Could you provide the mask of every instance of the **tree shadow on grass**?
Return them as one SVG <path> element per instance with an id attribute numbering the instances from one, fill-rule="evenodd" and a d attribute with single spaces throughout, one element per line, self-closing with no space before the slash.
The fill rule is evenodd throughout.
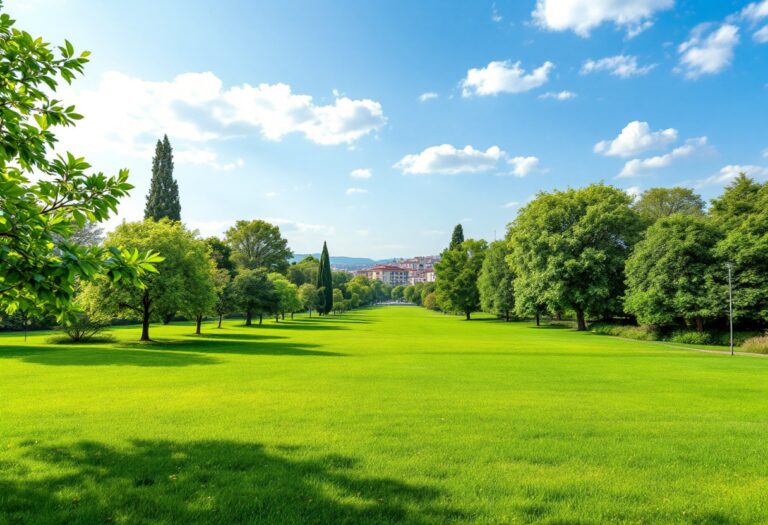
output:
<path id="1" fill-rule="evenodd" d="M 135 440 L 124 448 L 84 440 L 71 445 L 43 446 L 30 442 L 23 444 L 22 462 L 11 468 L 0 469 L 0 516 L 6 516 L 13 523 L 116 523 L 291 524 L 360 523 L 381 524 L 398 523 L 435 524 L 461 520 L 465 514 L 449 506 L 448 498 L 435 488 L 381 477 L 364 477 L 355 458 L 336 455 L 308 458 L 301 450 L 276 448 L 274 453 L 259 444 L 214 440 L 185 443 L 157 440 Z M 35 476 L 29 476 L 23 467 L 28 462 L 40 465 Z"/>
<path id="2" fill-rule="evenodd" d="M 38 347 L 11 346 L 0 348 L 0 358 L 15 358 L 28 363 L 58 366 L 128 366 L 151 367 L 177 367 L 197 365 L 209 365 L 219 363 L 218 359 L 195 353 L 188 353 L 161 352 L 150 349 L 144 350 L 136 350 L 124 348 L 100 348 L 77 346 L 60 347 L 56 348 Z"/>
<path id="3" fill-rule="evenodd" d="M 191 337 L 187 339 L 157 341 L 150 343 L 129 342 L 119 345 L 125 348 L 132 348 L 137 347 L 169 353 L 182 352 L 196 352 L 203 355 L 208 354 L 229 354 L 261 356 L 342 356 L 347 354 L 321 350 L 322 345 L 305 343 L 282 342 L 283 337 L 258 336 L 251 338 L 246 334 L 237 339 L 234 333 L 232 338 L 206 337 Z"/>

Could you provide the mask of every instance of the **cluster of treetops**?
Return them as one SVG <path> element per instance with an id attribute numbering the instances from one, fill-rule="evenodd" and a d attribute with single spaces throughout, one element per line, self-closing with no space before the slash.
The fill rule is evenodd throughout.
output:
<path id="1" fill-rule="evenodd" d="M 574 316 L 578 330 L 586 330 L 589 321 L 623 320 L 663 332 L 680 328 L 700 331 L 726 329 L 729 318 L 729 266 L 732 274 L 733 320 L 739 329 L 761 331 L 768 325 L 768 183 L 760 183 L 740 173 L 709 206 L 689 188 L 651 188 L 635 199 L 622 190 L 601 183 L 582 188 L 540 193 L 523 208 L 509 225 L 505 238 L 489 244 L 482 240 L 464 240 L 461 225 L 456 226 L 450 247 L 443 252 L 441 262 L 437 265 L 434 292 L 421 296 L 424 306 L 467 315 L 480 310 L 506 318 L 528 318 Z"/>

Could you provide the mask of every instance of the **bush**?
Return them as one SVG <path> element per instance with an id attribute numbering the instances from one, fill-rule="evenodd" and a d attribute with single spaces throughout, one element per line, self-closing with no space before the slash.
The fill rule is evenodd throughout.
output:
<path id="1" fill-rule="evenodd" d="M 106 323 L 101 319 L 92 317 L 83 313 L 78 313 L 61 328 L 71 342 L 79 343 L 91 341 L 95 336 L 103 331 L 106 327 Z"/>
<path id="2" fill-rule="evenodd" d="M 710 345 L 714 343 L 713 337 L 709 333 L 687 330 L 680 330 L 672 333 L 669 340 L 674 343 L 701 345 Z"/>
<path id="3" fill-rule="evenodd" d="M 750 338 L 744 341 L 741 345 L 741 350 L 747 352 L 753 353 L 768 354 L 768 335 L 759 336 Z"/>
<path id="4" fill-rule="evenodd" d="M 592 332 L 601 335 L 609 335 L 645 341 L 656 341 L 660 339 L 659 335 L 653 328 L 645 326 L 633 326 L 617 325 L 606 323 L 593 323 L 591 327 Z"/>

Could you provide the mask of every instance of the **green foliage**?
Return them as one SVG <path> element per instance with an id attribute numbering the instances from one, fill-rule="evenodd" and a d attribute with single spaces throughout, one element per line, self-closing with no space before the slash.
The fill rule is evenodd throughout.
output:
<path id="1" fill-rule="evenodd" d="M 346 295 L 352 302 L 352 307 L 355 307 L 372 304 L 375 299 L 372 281 L 363 275 L 358 275 L 346 284 Z"/>
<path id="2" fill-rule="evenodd" d="M 305 310 L 309 311 L 311 316 L 312 310 L 316 310 L 321 299 L 321 298 L 315 285 L 306 282 L 299 287 L 299 300 Z"/>
<path id="3" fill-rule="evenodd" d="M 92 340 L 106 328 L 109 323 L 109 319 L 102 316 L 90 316 L 84 313 L 76 313 L 69 317 L 66 323 L 61 329 L 67 337 L 65 340 L 76 343 L 88 342 Z"/>
<path id="4" fill-rule="evenodd" d="M 431 310 L 439 310 L 439 304 L 438 306 L 437 296 L 435 292 L 429 292 L 423 299 L 422 303 L 425 308 Z"/>
<path id="5" fill-rule="evenodd" d="M 695 321 L 701 329 L 705 320 L 723 315 L 726 296 L 717 284 L 717 274 L 722 274 L 724 267 L 715 255 L 714 249 L 721 237 L 719 231 L 708 219 L 693 215 L 676 214 L 659 220 L 648 229 L 644 239 L 638 243 L 626 263 L 626 287 L 625 310 L 637 317 L 639 323 L 648 325 L 669 326 L 676 324 L 682 319 L 690 323 Z"/>
<path id="6" fill-rule="evenodd" d="M 279 273 L 273 272 L 267 275 L 274 288 L 274 291 L 277 299 L 275 313 L 285 314 L 286 313 L 293 313 L 301 309 L 301 303 L 299 299 L 298 287 L 292 283 L 283 275 Z"/>
<path id="7" fill-rule="evenodd" d="M 213 236 L 205 239 L 205 241 L 209 248 L 211 253 L 211 256 L 215 264 L 217 269 L 222 269 L 234 275 L 236 270 L 235 265 L 231 258 L 232 254 L 231 248 L 217 237 Z"/>
<path id="8" fill-rule="evenodd" d="M 435 265 L 436 275 L 437 291 L 441 307 L 447 311 L 465 314 L 466 319 L 470 319 L 471 313 L 480 310 L 480 297 L 477 282 L 487 249 L 486 241 L 469 239 L 465 241 L 456 249 L 444 251 L 440 262 Z"/>
<path id="9" fill-rule="evenodd" d="M 645 326 L 634 326 L 618 325 L 607 323 L 591 323 L 590 330 L 594 333 L 602 335 L 609 335 L 631 339 L 650 341 L 656 341 L 661 339 L 659 333 L 651 327 Z"/>
<path id="10" fill-rule="evenodd" d="M 669 340 L 670 342 L 695 345 L 710 345 L 714 343 L 713 337 L 709 333 L 690 330 L 678 330 L 671 333 Z"/>
<path id="11" fill-rule="evenodd" d="M 287 240 L 282 237 L 279 227 L 261 220 L 254 220 L 250 221 L 238 220 L 235 225 L 226 232 L 226 242 L 232 250 L 232 260 L 239 266 L 246 269 L 262 268 L 269 272 L 275 272 L 284 273 L 288 268 L 288 261 L 293 255 L 288 246 Z"/>
<path id="12" fill-rule="evenodd" d="M 507 261 L 509 250 L 505 241 L 496 241 L 490 245 L 485 257 L 478 279 L 478 288 L 480 295 L 480 303 L 483 311 L 504 317 L 508 320 L 515 307 L 514 286 L 514 275 Z"/>
<path id="13" fill-rule="evenodd" d="M 123 246 L 137 253 L 141 251 L 163 253 L 164 258 L 158 272 L 147 274 L 142 278 L 143 288 L 139 289 L 124 280 L 111 281 L 102 277 L 83 290 L 88 313 L 96 312 L 128 319 L 141 319 L 145 329 L 142 339 L 149 339 L 149 321 L 154 320 L 165 320 L 181 312 L 195 316 L 212 310 L 216 300 L 213 279 L 214 264 L 210 257 L 208 247 L 205 242 L 197 238 L 196 233 L 186 229 L 181 223 L 163 219 L 158 222 L 149 219 L 142 222 L 122 223 L 106 237 L 105 245 L 110 246 Z"/>
<path id="14" fill-rule="evenodd" d="M 743 176 L 733 182 L 719 199 L 713 201 L 712 216 L 725 232 L 725 237 L 717 244 L 716 253 L 721 260 L 733 263 L 733 288 L 734 318 L 742 323 L 764 327 L 768 322 L 768 183 L 759 184 Z M 721 268 L 721 275 L 725 276 L 725 270 Z"/>
<path id="15" fill-rule="evenodd" d="M 688 188 L 678 187 L 671 188 L 651 188 L 643 192 L 633 206 L 635 210 L 640 216 L 649 225 L 660 219 L 675 214 L 704 216 L 704 202 L 701 197 Z"/>
<path id="16" fill-rule="evenodd" d="M 461 224 L 457 224 L 454 228 L 448 250 L 453 250 L 458 249 L 465 240 L 464 235 L 463 228 Z"/>
<path id="17" fill-rule="evenodd" d="M 146 199 L 144 218 L 158 221 L 165 218 L 175 221 L 180 221 L 180 205 L 178 183 L 173 177 L 174 166 L 172 148 L 167 135 L 164 135 L 163 140 L 157 142 L 152 164 L 152 174 L 149 192 Z"/>
<path id="18" fill-rule="evenodd" d="M 552 311 L 574 310 L 577 316 L 578 330 L 586 330 L 586 314 L 603 317 L 621 311 L 620 299 L 624 290 L 624 263 L 640 234 L 641 224 L 638 215 L 630 208 L 631 198 L 622 190 L 602 184 L 593 184 L 584 188 L 538 194 L 537 198 L 520 210 L 508 233 L 510 255 L 509 260 L 516 275 L 515 296 L 522 306 L 519 311 L 537 311 L 542 304 Z"/>
<path id="19" fill-rule="evenodd" d="M 308 283 L 314 285 L 317 281 L 319 265 L 319 260 L 318 260 L 312 256 L 308 256 L 301 260 L 292 264 L 287 271 L 287 275 L 290 281 L 298 286 Z"/>
<path id="20" fill-rule="evenodd" d="M 161 260 L 156 254 L 132 252 L 116 246 L 107 249 L 82 244 L 72 236 L 89 222 L 100 223 L 116 212 L 118 201 L 132 190 L 126 169 L 116 175 L 109 178 L 101 173 L 89 174 L 90 166 L 85 160 L 70 153 L 59 155 L 53 151 L 56 140 L 54 129 L 61 126 L 73 126 L 82 116 L 54 96 L 61 80 L 69 83 L 82 72 L 90 53 L 76 54 L 72 45 L 67 41 L 55 49 L 48 43 L 14 27 L 14 21 L 5 13 L 0 13 L 0 171 L 0 309 L 10 316 L 19 311 L 43 317 L 52 314 L 64 322 L 75 294 L 77 283 L 89 281 L 101 274 L 112 280 L 128 281 L 138 288 L 144 273 L 154 271 L 153 263 Z M 29 174 L 34 174 L 35 183 L 30 181 Z"/>
<path id="21" fill-rule="evenodd" d="M 392 288 L 391 293 L 391 298 L 394 300 L 400 300 L 404 298 L 404 293 L 405 287 L 402 285 L 397 285 Z"/>
<path id="22" fill-rule="evenodd" d="M 232 280 L 232 296 L 235 304 L 245 313 L 247 326 L 252 325 L 252 318 L 255 313 L 260 316 L 276 311 L 278 300 L 273 283 L 269 280 L 267 272 L 261 268 L 256 269 L 246 269 L 242 271 Z"/>
<path id="23" fill-rule="evenodd" d="M 319 314 L 326 314 L 331 312 L 333 308 L 333 280 L 327 243 L 324 242 L 320 260 L 316 285 L 317 289 L 319 290 L 322 301 L 317 307 Z"/>

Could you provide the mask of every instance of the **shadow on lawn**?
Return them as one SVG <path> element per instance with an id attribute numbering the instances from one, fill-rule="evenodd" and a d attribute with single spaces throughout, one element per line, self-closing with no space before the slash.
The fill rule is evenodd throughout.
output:
<path id="1" fill-rule="evenodd" d="M 218 364 L 221 360 L 209 354 L 222 354 L 261 356 L 311 356 L 330 357 L 347 355 L 342 353 L 320 350 L 321 345 L 286 342 L 280 341 L 286 337 L 243 334 L 218 334 L 174 340 L 158 340 L 147 343 L 137 342 L 119 342 L 108 348 L 89 345 L 62 345 L 55 348 L 17 345 L 0 347 L 0 358 L 15 358 L 29 363 L 59 366 L 84 366 L 88 365 L 109 366 L 174 367 Z"/>
<path id="2" fill-rule="evenodd" d="M 403 523 L 434 524 L 460 520 L 465 515 L 449 507 L 436 488 L 408 484 L 394 479 L 363 477 L 354 458 L 332 455 L 309 459 L 294 448 L 277 448 L 281 453 L 270 452 L 261 445 L 226 441 L 204 441 L 188 443 L 154 440 L 136 440 L 123 449 L 85 440 L 69 446 L 42 446 L 30 442 L 24 444 L 26 459 L 42 463 L 44 476 L 27 477 L 23 465 L 0 470 L 0 514 L 9 518 L 11 523 L 232 523 L 294 524 L 299 523 Z"/>

